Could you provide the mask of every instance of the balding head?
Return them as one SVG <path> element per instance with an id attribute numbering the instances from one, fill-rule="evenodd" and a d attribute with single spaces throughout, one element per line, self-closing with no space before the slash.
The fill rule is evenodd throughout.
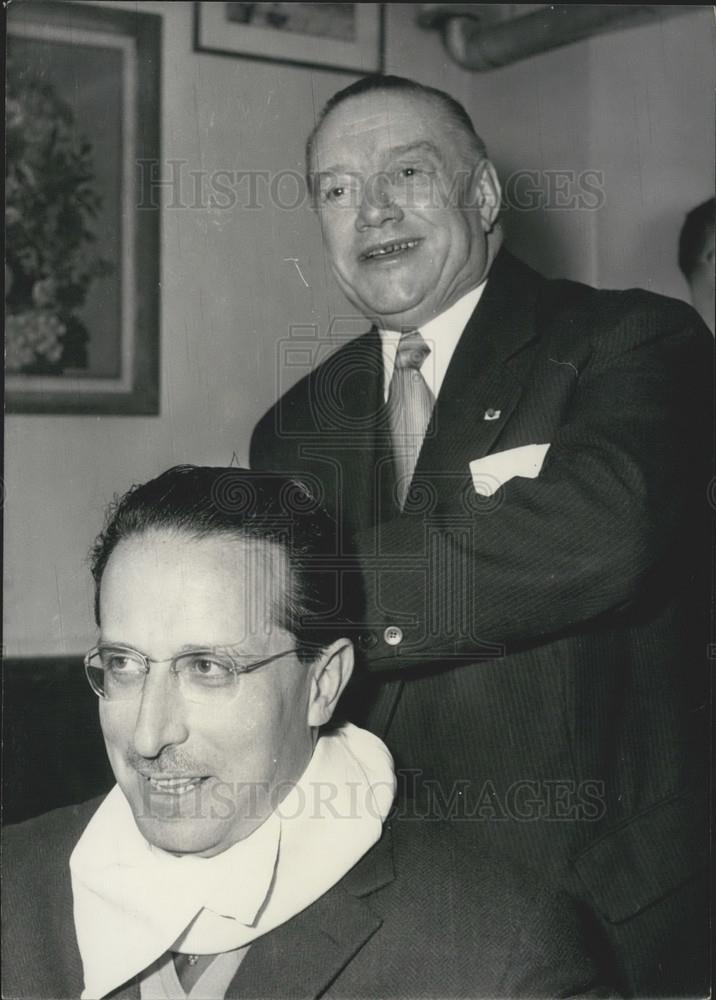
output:
<path id="1" fill-rule="evenodd" d="M 311 190 L 314 146 L 317 134 L 326 118 L 346 101 L 367 94 L 403 93 L 421 97 L 434 106 L 437 114 L 441 116 L 452 133 L 456 144 L 461 151 L 466 162 L 474 162 L 487 158 L 488 154 L 485 144 L 475 129 L 473 122 L 463 105 L 444 91 L 423 85 L 408 78 L 391 75 L 371 75 L 362 78 L 339 91 L 330 98 L 321 110 L 314 126 L 306 141 L 305 154 L 307 181 Z"/>

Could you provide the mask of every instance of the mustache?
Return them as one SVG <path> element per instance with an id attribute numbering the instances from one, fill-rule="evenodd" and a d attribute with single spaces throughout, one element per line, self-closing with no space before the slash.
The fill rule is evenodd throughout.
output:
<path id="1" fill-rule="evenodd" d="M 148 776 L 156 776 L 166 773 L 186 772 L 195 774 L 202 773 L 207 773 L 201 764 L 194 758 L 179 749 L 161 752 L 157 758 L 147 758 L 138 753 L 134 748 L 128 747 L 125 753 L 125 759 L 130 766 Z"/>

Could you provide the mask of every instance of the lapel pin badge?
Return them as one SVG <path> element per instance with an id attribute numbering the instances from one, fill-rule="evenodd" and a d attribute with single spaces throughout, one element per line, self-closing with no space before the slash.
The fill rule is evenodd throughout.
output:
<path id="1" fill-rule="evenodd" d="M 484 421 L 491 421 L 498 420 L 501 415 L 501 410 L 499 409 L 490 408 L 485 411 L 484 416 Z"/>

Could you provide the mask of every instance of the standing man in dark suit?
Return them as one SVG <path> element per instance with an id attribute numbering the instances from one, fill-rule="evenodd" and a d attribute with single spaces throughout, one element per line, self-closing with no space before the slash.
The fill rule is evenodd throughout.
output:
<path id="1" fill-rule="evenodd" d="M 493 840 L 515 857 L 536 867 L 577 896 L 627 995 L 697 994 L 704 989 L 706 969 L 704 754 L 706 629 L 702 561 L 706 538 L 712 361 L 710 337 L 694 312 L 681 303 L 639 291 L 606 292 L 567 281 L 547 281 L 502 249 L 499 180 L 465 110 L 449 96 L 400 77 L 362 79 L 337 94 L 326 104 L 307 143 L 308 178 L 334 274 L 346 297 L 374 324 L 368 333 L 346 344 L 288 391 L 257 425 L 251 444 L 251 467 L 296 470 L 320 488 L 345 527 L 344 545 L 357 545 L 369 598 L 361 648 L 376 689 L 370 692 L 369 725 L 385 739 L 426 815 L 452 815 L 477 842 Z"/>

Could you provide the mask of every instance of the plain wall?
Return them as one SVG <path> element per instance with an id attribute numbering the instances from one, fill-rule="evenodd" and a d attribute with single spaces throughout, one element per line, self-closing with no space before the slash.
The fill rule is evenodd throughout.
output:
<path id="1" fill-rule="evenodd" d="M 211 464 L 245 463 L 252 425 L 294 376 L 280 365 L 280 343 L 294 326 L 314 325 L 319 336 L 326 334 L 331 316 L 350 316 L 352 311 L 334 288 L 314 217 L 307 208 L 290 211 L 266 200 L 263 209 L 165 208 L 162 215 L 161 308 L 161 413 L 158 417 L 7 416 L 6 426 L 5 511 L 5 655 L 56 655 L 82 652 L 95 641 L 86 553 L 102 522 L 104 505 L 114 494 L 179 462 Z M 614 287 L 640 286 L 686 298 L 686 287 L 676 268 L 676 242 L 685 211 L 713 193 L 714 27 L 710 8 L 583 42 L 489 73 L 467 73 L 448 60 L 438 35 L 415 27 L 415 4 L 387 5 L 387 69 L 447 89 L 467 105 L 504 179 L 523 169 L 535 171 L 544 186 L 547 171 L 600 171 L 604 179 L 602 205 L 595 211 L 551 207 L 506 213 L 509 246 L 541 271 Z M 341 74 L 192 52 L 192 3 L 146 1 L 140 9 L 163 15 L 162 124 L 163 159 L 186 161 L 186 170 L 301 170 L 305 138 L 323 101 L 352 78 Z M 135 3 L 116 1 L 106 6 L 136 9 Z M 279 196 L 287 202 L 291 195 L 290 183 Z"/>

